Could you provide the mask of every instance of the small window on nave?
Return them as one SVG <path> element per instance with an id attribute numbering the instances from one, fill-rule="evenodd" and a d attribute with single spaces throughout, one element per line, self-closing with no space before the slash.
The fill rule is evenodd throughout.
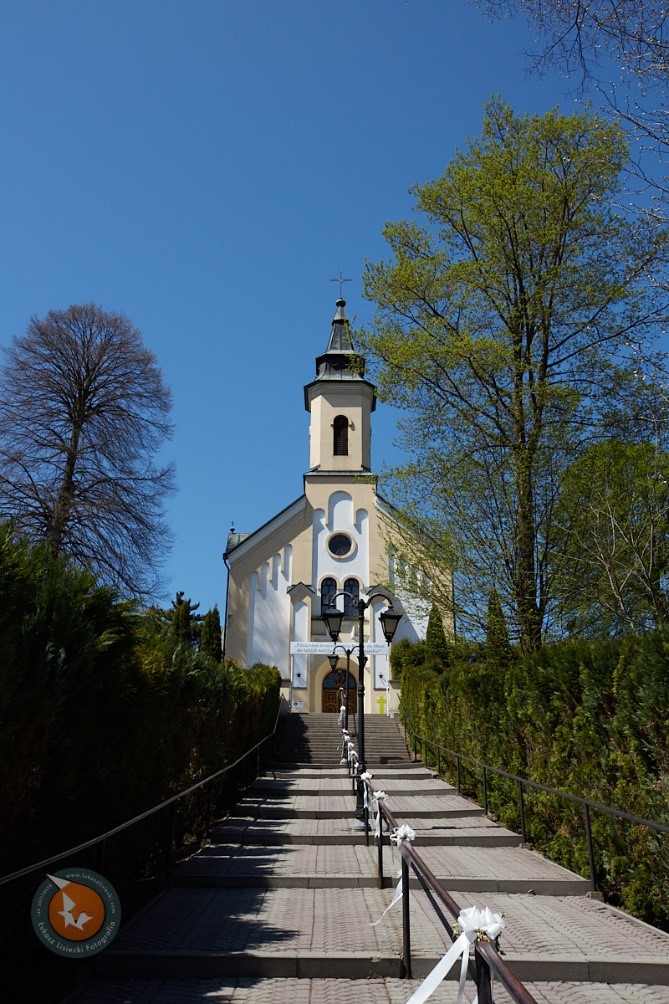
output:
<path id="1" fill-rule="evenodd" d="M 344 598 L 344 612 L 346 617 L 355 617 L 358 613 L 358 604 L 360 592 L 360 587 L 357 579 L 350 578 L 345 581 L 344 586 L 345 595 Z"/>
<path id="2" fill-rule="evenodd" d="M 323 578 L 321 585 L 321 615 L 329 607 L 334 605 L 334 598 L 337 591 L 337 583 L 335 579 L 331 577 Z"/>

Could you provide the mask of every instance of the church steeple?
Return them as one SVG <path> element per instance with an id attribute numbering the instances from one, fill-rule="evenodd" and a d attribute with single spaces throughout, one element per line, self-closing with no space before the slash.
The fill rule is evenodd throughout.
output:
<path id="1" fill-rule="evenodd" d="M 345 311 L 346 301 L 340 297 L 336 302 L 336 311 L 333 319 L 329 341 L 325 353 L 316 359 L 316 379 L 360 379 L 364 377 L 364 358 L 355 352 L 348 320 Z"/>
<path id="2" fill-rule="evenodd" d="M 374 385 L 365 379 L 365 360 L 355 350 L 345 309 L 346 301 L 340 297 L 336 302 L 336 309 L 326 352 L 316 358 L 316 379 L 305 387 L 305 407 L 311 413 L 310 442 L 310 469 L 325 472 L 354 472 L 369 471 L 371 464 L 371 430 L 370 415 L 376 404 Z"/>

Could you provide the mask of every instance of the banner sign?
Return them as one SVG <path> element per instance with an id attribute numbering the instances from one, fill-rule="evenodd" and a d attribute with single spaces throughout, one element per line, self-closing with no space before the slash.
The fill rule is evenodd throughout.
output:
<path id="1" fill-rule="evenodd" d="M 316 654 L 327 655 L 333 654 L 334 642 L 303 642 L 295 641 L 290 643 L 290 655 Z M 384 642 L 369 642 L 364 645 L 365 654 L 369 656 L 387 654 L 389 646 Z M 336 650 L 338 655 L 342 656 L 346 654 L 341 647 Z M 355 652 L 351 654 L 357 655 L 357 646 L 355 646 Z M 340 645 L 343 643 L 336 643 Z"/>

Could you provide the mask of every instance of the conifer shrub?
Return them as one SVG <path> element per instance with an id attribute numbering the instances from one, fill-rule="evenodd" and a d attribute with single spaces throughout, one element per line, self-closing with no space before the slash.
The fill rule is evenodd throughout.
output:
<path id="1" fill-rule="evenodd" d="M 230 662 L 223 664 L 174 635 L 167 612 L 152 610 L 140 614 L 134 606 L 45 548 L 15 540 L 10 527 L 0 526 L 0 859 L 1 877 L 104 833 L 231 764 L 271 731 L 279 705 L 280 677 L 276 669 L 258 665 L 248 672 Z M 101 871 L 118 890 L 125 917 L 157 890 L 164 877 L 171 829 L 170 809 L 164 809 L 105 842 L 52 866 L 52 871 L 72 864 Z M 20 999 L 59 1000 L 74 971 L 70 961 L 50 956 L 31 931 L 30 904 L 43 872 L 0 886 L 0 939 L 13 963 Z M 196 848 L 209 816 L 221 812 L 237 797 L 241 778 L 231 781 L 226 777 L 180 800 L 174 818 L 175 847 Z M 254 771 L 256 756 L 246 759 Z M 29 983 L 33 972 L 40 986 Z"/>
<path id="2" fill-rule="evenodd" d="M 669 825 L 669 629 L 638 637 L 591 641 L 573 640 L 543 648 L 534 654 L 501 665 L 492 661 L 485 645 L 453 654 L 448 672 L 438 675 L 424 665 L 402 671 L 402 714 L 409 727 L 455 752 L 547 786 Z M 597 885 L 607 898 L 645 920 L 669 929 L 669 836 L 592 809 L 591 814 Z M 582 807 L 552 794 L 525 789 L 525 812 L 528 840 L 555 860 L 585 876 L 590 873 Z M 516 783 L 488 774 L 488 807 L 506 825 L 517 830 L 520 825 Z M 465 788 L 478 799 L 482 798 L 481 771 L 463 768 Z M 455 761 L 442 754 L 441 761 L 453 780 Z"/>

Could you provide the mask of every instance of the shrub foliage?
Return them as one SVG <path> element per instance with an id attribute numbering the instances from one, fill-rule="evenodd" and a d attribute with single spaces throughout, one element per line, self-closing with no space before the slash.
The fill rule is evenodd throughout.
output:
<path id="1" fill-rule="evenodd" d="M 502 663 L 492 660 L 485 651 L 455 649 L 447 672 L 440 674 L 412 662 L 404 652 L 402 675 L 403 718 L 422 736 L 448 749 L 535 781 L 669 826 L 669 631 L 664 630 L 620 640 L 572 641 L 545 648 L 531 656 Z M 598 888 L 613 902 L 651 923 L 669 929 L 669 836 L 592 810 L 591 815 Z M 529 840 L 559 863 L 588 876 L 588 857 L 582 808 L 550 794 L 526 789 L 525 812 Z M 488 778 L 489 807 L 505 825 L 518 829 L 519 813 L 515 783 L 491 774 Z M 469 768 L 464 776 L 472 794 L 482 798 L 482 772 Z M 455 763 L 442 753 L 440 761 L 450 769 Z M 428 747 L 428 756 L 433 762 L 437 751 Z"/>

